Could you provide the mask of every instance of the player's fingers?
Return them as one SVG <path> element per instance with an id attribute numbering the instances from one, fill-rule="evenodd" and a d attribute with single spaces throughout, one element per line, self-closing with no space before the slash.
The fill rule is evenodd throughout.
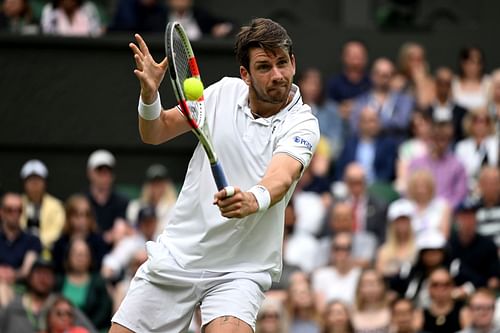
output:
<path id="1" fill-rule="evenodd" d="M 143 53 L 146 56 L 150 55 L 149 49 L 148 49 L 147 45 L 143 39 L 139 34 L 135 34 L 135 37 L 139 46 L 140 49 Z"/>
<path id="2" fill-rule="evenodd" d="M 138 55 L 142 57 L 143 59 L 144 55 L 143 54 L 136 44 L 133 43 L 129 43 L 129 46 L 133 53 Z"/>
<path id="3" fill-rule="evenodd" d="M 143 62 L 141 58 L 136 54 L 135 56 L 134 54 L 134 58 L 136 65 L 137 69 L 140 69 L 138 70 L 143 71 Z"/>

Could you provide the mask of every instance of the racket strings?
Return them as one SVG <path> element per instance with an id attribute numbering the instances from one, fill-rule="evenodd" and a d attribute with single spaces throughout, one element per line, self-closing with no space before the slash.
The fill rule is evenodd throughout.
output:
<path id="1" fill-rule="evenodd" d="M 173 49 L 175 56 L 175 66 L 178 78 L 180 84 L 183 84 L 184 80 L 188 78 L 193 77 L 191 66 L 189 59 L 190 57 L 182 38 L 177 31 L 174 31 L 173 36 Z M 200 118 L 202 112 L 199 112 L 199 107 L 198 103 L 194 102 L 186 101 L 192 118 L 196 121 L 199 126 L 202 122 Z"/>

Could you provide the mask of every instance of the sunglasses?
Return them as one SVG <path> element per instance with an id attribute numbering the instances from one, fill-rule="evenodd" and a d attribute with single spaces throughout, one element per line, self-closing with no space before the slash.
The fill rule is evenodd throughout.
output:
<path id="1" fill-rule="evenodd" d="M 485 305 L 475 304 L 477 305 L 471 304 L 470 307 L 471 310 L 474 311 L 481 311 L 485 312 L 488 311 L 492 311 L 494 309 L 494 305 L 493 304 L 489 305 Z"/>
<path id="2" fill-rule="evenodd" d="M 452 286 L 452 283 L 448 281 L 449 282 L 445 282 L 431 281 L 429 285 L 430 285 L 431 288 L 439 288 L 439 287 L 443 288 L 447 288 Z"/>
<path id="3" fill-rule="evenodd" d="M 272 312 L 268 312 L 270 313 L 263 313 L 260 317 L 261 320 L 266 319 L 279 319 L 280 317 L 278 313 Z"/>
<path id="4" fill-rule="evenodd" d="M 57 310 L 54 312 L 57 317 L 68 317 L 73 318 L 73 312 L 70 310 Z"/>
<path id="5" fill-rule="evenodd" d="M 21 214 L 22 212 L 22 206 L 4 206 L 3 209 L 6 213 L 10 214 L 14 213 Z"/>
<path id="6" fill-rule="evenodd" d="M 88 210 L 76 210 L 72 212 L 71 215 L 78 217 L 87 217 L 91 216 L 91 212 Z"/>
<path id="7" fill-rule="evenodd" d="M 333 251 L 345 251 L 347 252 L 351 250 L 351 246 L 349 245 L 344 246 L 338 245 L 334 245 L 332 248 Z"/>

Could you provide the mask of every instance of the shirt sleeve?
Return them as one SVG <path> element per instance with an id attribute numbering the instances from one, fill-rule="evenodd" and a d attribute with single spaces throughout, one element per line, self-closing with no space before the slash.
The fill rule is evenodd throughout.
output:
<path id="1" fill-rule="evenodd" d="M 279 135 L 273 154 L 281 153 L 285 153 L 297 160 L 302 164 L 304 169 L 308 166 L 318 143 L 320 135 L 319 132 L 318 120 L 309 112 L 302 112 L 292 116 L 285 121 Z"/>

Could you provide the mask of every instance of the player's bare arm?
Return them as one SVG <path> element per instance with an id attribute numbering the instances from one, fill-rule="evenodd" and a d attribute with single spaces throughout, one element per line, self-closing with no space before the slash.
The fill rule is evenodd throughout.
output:
<path id="1" fill-rule="evenodd" d="M 267 170 L 265 175 L 259 184 L 263 186 L 269 191 L 272 205 L 281 200 L 295 180 L 297 180 L 300 176 L 302 165 L 299 161 L 288 155 L 283 153 L 278 153 L 272 159 Z M 214 203 L 218 205 L 221 212 L 222 216 L 229 218 L 242 218 L 258 211 L 259 207 L 257 200 L 253 193 L 249 192 L 243 192 L 240 188 L 235 187 L 233 196 L 227 197 L 226 189 L 221 190 L 215 194 Z"/>
<path id="2" fill-rule="evenodd" d="M 144 40 L 139 34 L 135 34 L 137 44 L 131 43 L 129 45 L 134 55 L 136 66 L 134 73 L 139 81 L 141 89 L 141 99 L 146 104 L 153 104 L 158 97 L 158 90 L 167 70 L 167 58 L 164 58 L 159 64 L 154 60 Z M 188 131 L 189 129 L 183 117 L 175 107 L 171 109 L 162 111 L 159 118 L 152 120 L 146 120 L 139 116 L 139 129 L 143 142 L 151 144 L 160 144 Z"/>

